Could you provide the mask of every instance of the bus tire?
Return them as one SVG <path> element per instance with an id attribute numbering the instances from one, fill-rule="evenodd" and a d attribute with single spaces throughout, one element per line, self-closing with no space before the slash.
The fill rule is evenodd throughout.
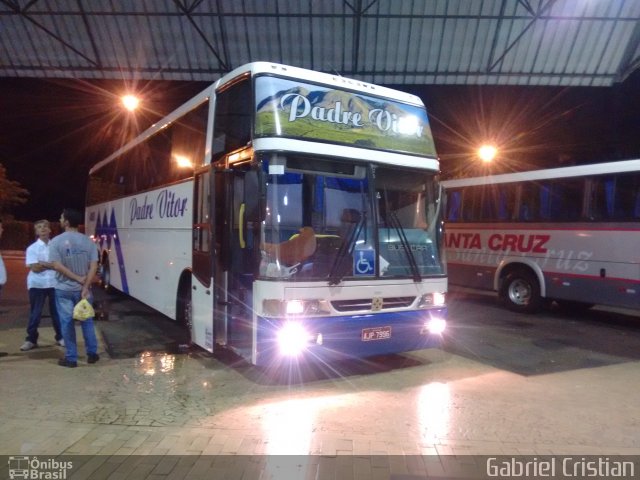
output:
<path id="1" fill-rule="evenodd" d="M 181 280 L 178 290 L 176 302 L 176 321 L 185 328 L 190 334 L 192 325 L 192 307 L 191 284 L 190 277 L 184 276 Z"/>
<path id="2" fill-rule="evenodd" d="M 113 293 L 113 288 L 110 281 L 110 267 L 109 263 L 108 258 L 104 258 L 101 264 L 100 279 L 100 283 L 103 290 L 108 293 Z"/>
<path id="3" fill-rule="evenodd" d="M 540 293 L 540 286 L 537 277 L 529 270 L 519 268 L 509 271 L 501 282 L 501 287 L 499 293 L 501 300 L 505 303 L 507 307 L 513 311 L 521 313 L 534 313 L 538 311 L 542 305 L 542 299 Z"/>

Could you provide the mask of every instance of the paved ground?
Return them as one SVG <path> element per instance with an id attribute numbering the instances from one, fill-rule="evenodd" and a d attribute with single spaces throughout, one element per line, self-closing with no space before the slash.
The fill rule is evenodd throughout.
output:
<path id="1" fill-rule="evenodd" d="M 596 311 L 574 316 L 549 313 L 536 316 L 515 315 L 499 307 L 493 298 L 459 293 L 450 296 L 452 325 L 445 348 L 377 358 L 357 364 L 338 364 L 329 369 L 291 372 L 292 383 L 268 377 L 228 355 L 213 357 L 198 350 L 185 350 L 183 332 L 137 303 L 119 296 L 109 299 L 109 321 L 98 321 L 101 361 L 90 366 L 82 356 L 77 369 L 60 368 L 56 362 L 63 352 L 55 345 L 49 319 L 45 317 L 39 349 L 20 353 L 28 310 L 24 281 L 13 275 L 0 300 L 0 351 L 8 353 L 0 359 L 0 382 L 3 398 L 0 407 L 0 455 L 91 455 L 94 463 L 84 467 L 88 478 L 139 478 L 183 478 L 182 474 L 208 470 L 196 455 L 318 455 L 313 457 L 262 457 L 262 463 L 241 462 L 242 468 L 227 459 L 228 478 L 283 478 L 280 464 L 270 474 L 264 462 L 293 458 L 291 467 L 302 478 L 420 478 L 427 473 L 444 476 L 443 463 L 428 463 L 439 458 L 456 458 L 459 463 L 462 455 L 640 455 L 640 317 L 623 313 Z M 4 258 L 13 272 L 23 259 Z M 191 462 L 183 455 L 195 456 Z"/>

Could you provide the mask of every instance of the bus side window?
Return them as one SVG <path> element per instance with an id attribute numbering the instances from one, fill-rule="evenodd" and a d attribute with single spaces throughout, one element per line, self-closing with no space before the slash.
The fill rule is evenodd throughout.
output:
<path id="1" fill-rule="evenodd" d="M 540 186 L 540 215 L 543 220 L 550 221 L 577 221 L 581 219 L 583 201 L 584 183 L 584 179 L 573 179 L 569 180 L 559 179 L 546 182 Z"/>
<path id="2" fill-rule="evenodd" d="M 193 174 L 194 169 L 203 165 L 205 158 L 206 126 L 208 110 L 208 102 L 206 102 L 179 119 L 171 128 L 171 150 L 166 167 L 166 181 L 175 181 L 185 179 Z"/>
<path id="3" fill-rule="evenodd" d="M 597 177 L 591 181 L 591 195 L 589 209 L 589 220 L 599 220 L 611 218 L 612 211 L 613 185 L 614 185 L 613 178 Z"/>
<path id="4" fill-rule="evenodd" d="M 538 211 L 539 191 L 538 185 L 531 183 L 533 184 L 523 184 L 521 192 L 521 202 L 518 214 L 518 220 L 523 221 L 533 221 L 539 218 Z"/>
<path id="5" fill-rule="evenodd" d="M 471 186 L 466 188 L 463 199 L 463 206 L 461 212 L 461 217 L 463 221 L 477 221 L 479 216 L 480 204 L 480 194 L 479 187 L 475 186 Z"/>
<path id="6" fill-rule="evenodd" d="M 497 216 L 497 220 L 504 221 L 510 221 L 510 213 L 509 209 L 513 203 L 512 199 L 508 199 L 508 193 L 506 189 L 501 188 L 496 192 L 497 198 L 497 210 L 496 212 Z M 512 192 L 512 189 L 509 189 L 509 192 Z"/>
<path id="7" fill-rule="evenodd" d="M 245 146 L 251 141 L 251 119 L 253 112 L 251 82 L 247 79 L 232 85 L 217 93 L 214 124 L 212 162 L 214 162 L 225 154 Z"/>
<path id="8" fill-rule="evenodd" d="M 461 220 L 460 215 L 461 200 L 462 192 L 459 190 L 453 190 L 448 192 L 446 196 L 447 200 L 447 214 L 446 219 L 451 222 L 457 222 Z"/>
<path id="9" fill-rule="evenodd" d="M 544 220 L 551 220 L 552 194 L 552 189 L 550 184 L 545 184 L 540 186 L 539 192 L 540 198 L 540 217 Z"/>
<path id="10" fill-rule="evenodd" d="M 572 221 L 578 221 L 584 218 L 583 215 L 583 208 L 586 183 L 584 178 L 580 178 L 576 179 L 570 179 L 563 181 L 560 185 L 561 189 L 557 198 L 561 205 L 555 210 L 560 212 L 560 218 L 557 220 Z"/>
<path id="11" fill-rule="evenodd" d="M 629 221 L 640 219 L 640 175 L 636 174 L 619 174 L 614 176 L 600 176 L 593 179 L 591 192 L 590 217 L 593 220 Z"/>
<path id="12" fill-rule="evenodd" d="M 623 221 L 630 221 L 640 218 L 640 175 L 636 174 L 621 174 L 617 177 L 616 188 L 616 194 L 614 202 L 614 213 L 615 219 Z"/>

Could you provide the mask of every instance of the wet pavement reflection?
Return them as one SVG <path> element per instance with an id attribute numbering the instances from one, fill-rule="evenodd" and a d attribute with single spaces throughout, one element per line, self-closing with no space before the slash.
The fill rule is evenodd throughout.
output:
<path id="1" fill-rule="evenodd" d="M 7 400 L 0 403 L 0 451 L 13 453 L 122 454 L 317 454 L 326 455 L 491 454 L 640 453 L 639 418 L 640 391 L 628 387 L 639 383 L 640 329 L 636 320 L 608 323 L 597 319 L 559 318 L 553 314 L 530 317 L 509 314 L 490 301 L 460 297 L 450 310 L 454 323 L 446 347 L 313 368 L 304 365 L 280 375 L 248 366 L 226 351 L 213 356 L 197 348 L 184 349 L 182 334 L 129 300 L 115 299 L 117 315 L 96 323 L 102 333 L 101 360 L 92 366 L 81 356 L 77 369 L 62 369 L 55 364 L 62 351 L 54 345 L 51 328 L 43 327 L 41 348 L 28 352 L 18 352 L 23 326 L 3 326 L 0 349 L 10 354 L 0 359 L 0 381 Z"/>

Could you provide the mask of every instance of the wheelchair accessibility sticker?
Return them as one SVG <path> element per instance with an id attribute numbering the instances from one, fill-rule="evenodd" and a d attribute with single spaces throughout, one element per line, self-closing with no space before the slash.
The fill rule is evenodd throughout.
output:
<path id="1" fill-rule="evenodd" d="M 353 270 L 355 276 L 375 275 L 375 250 L 355 250 Z"/>

